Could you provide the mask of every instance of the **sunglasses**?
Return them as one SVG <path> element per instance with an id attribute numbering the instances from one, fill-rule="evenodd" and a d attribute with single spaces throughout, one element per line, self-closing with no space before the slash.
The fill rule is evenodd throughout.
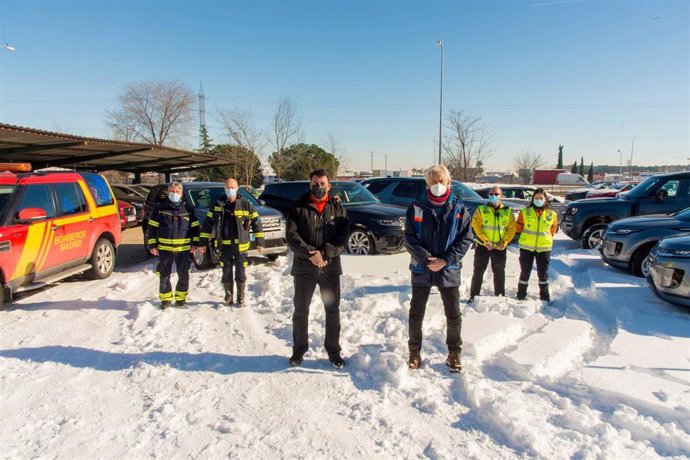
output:
<path id="1" fill-rule="evenodd" d="M 500 196 L 500 193 L 489 193 L 490 196 Z"/>

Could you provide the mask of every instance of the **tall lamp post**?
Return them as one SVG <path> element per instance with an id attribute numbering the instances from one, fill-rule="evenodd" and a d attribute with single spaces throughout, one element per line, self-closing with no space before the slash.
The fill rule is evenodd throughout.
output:
<path id="1" fill-rule="evenodd" d="M 438 154 L 439 164 L 443 163 L 442 162 L 442 132 L 443 110 L 443 79 L 444 57 L 444 52 L 443 39 L 438 39 L 436 45 L 440 47 L 441 51 L 440 70 L 440 100 L 439 121 L 439 125 Z"/>

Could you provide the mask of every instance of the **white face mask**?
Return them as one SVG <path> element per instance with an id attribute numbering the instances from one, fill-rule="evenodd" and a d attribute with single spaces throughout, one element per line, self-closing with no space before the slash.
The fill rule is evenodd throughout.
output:
<path id="1" fill-rule="evenodd" d="M 447 191 L 447 186 L 441 183 L 436 183 L 430 187 L 430 191 L 434 196 L 439 197 L 445 195 Z"/>

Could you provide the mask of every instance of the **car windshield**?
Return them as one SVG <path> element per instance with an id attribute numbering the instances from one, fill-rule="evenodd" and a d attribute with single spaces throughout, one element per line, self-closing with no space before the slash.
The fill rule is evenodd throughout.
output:
<path id="1" fill-rule="evenodd" d="M 0 186 L 0 220 L 4 220 L 6 210 L 13 194 L 16 189 L 16 186 Z"/>
<path id="2" fill-rule="evenodd" d="M 640 198 L 647 194 L 649 191 L 662 181 L 662 177 L 653 176 L 646 179 L 635 187 L 623 197 L 630 199 Z"/>
<path id="3" fill-rule="evenodd" d="M 209 187 L 195 187 L 188 190 L 190 203 L 194 208 L 209 209 L 212 203 L 219 200 L 226 200 L 225 190 L 223 186 L 211 186 Z M 260 202 L 248 192 L 240 187 L 239 191 L 239 195 L 249 201 L 254 206 L 261 206 Z"/>
<path id="4" fill-rule="evenodd" d="M 456 181 L 452 181 L 451 185 L 451 189 L 454 195 L 458 196 L 464 200 L 467 199 L 480 200 L 484 199 L 476 192 L 463 183 Z"/>
<path id="5" fill-rule="evenodd" d="M 359 183 L 351 182 L 353 183 L 344 183 L 332 184 L 331 193 L 335 196 L 339 197 L 343 205 L 346 206 L 368 204 L 379 204 L 380 202 L 376 197 Z"/>

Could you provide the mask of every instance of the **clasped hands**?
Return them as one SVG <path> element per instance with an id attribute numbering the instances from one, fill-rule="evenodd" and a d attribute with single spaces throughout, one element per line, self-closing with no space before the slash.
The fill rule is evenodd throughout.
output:
<path id="1" fill-rule="evenodd" d="M 485 246 L 487 250 L 492 250 L 495 248 L 499 250 L 501 250 L 505 249 L 506 245 L 503 241 L 501 241 L 494 245 L 494 244 L 489 241 L 488 241 L 483 245 Z"/>
<path id="2" fill-rule="evenodd" d="M 310 250 L 309 252 L 310 256 L 309 259 L 312 264 L 319 268 L 321 268 L 325 267 L 328 263 L 328 261 L 324 259 L 320 251 L 316 250 Z"/>

